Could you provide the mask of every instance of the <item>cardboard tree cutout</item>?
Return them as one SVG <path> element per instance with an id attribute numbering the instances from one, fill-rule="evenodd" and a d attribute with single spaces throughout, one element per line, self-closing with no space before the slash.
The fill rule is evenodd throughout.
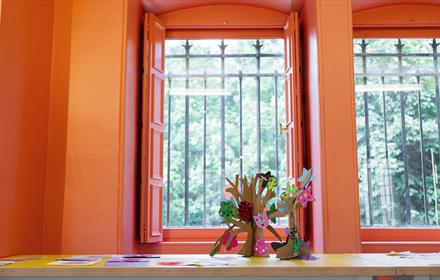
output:
<path id="1" fill-rule="evenodd" d="M 269 256 L 268 251 L 268 246 L 264 239 L 263 230 L 267 229 L 281 242 L 273 242 L 271 245 L 276 253 L 278 258 L 285 259 L 300 258 L 309 255 L 308 249 L 300 238 L 297 229 L 297 209 L 306 207 L 307 203 L 314 200 L 311 191 L 310 183 L 312 179 L 312 169 L 308 170 L 304 169 L 302 175 L 298 180 L 299 185 L 291 184 L 287 183 L 285 191 L 281 194 L 277 203 L 267 207 L 268 202 L 276 196 L 276 189 L 278 184 L 278 180 L 268 172 L 264 174 L 258 173 L 249 180 L 246 176 L 240 179 L 238 175 L 235 176 L 235 183 L 228 178 L 229 185 L 224 191 L 232 196 L 230 201 L 221 201 L 219 214 L 223 219 L 222 223 L 226 224 L 228 228 L 216 242 L 210 254 L 212 256 L 219 252 L 222 244 L 226 250 L 230 250 L 238 245 L 237 237 L 240 233 L 247 232 L 247 238 L 245 243 L 239 253 L 245 257 L 256 256 L 264 257 Z M 289 232 L 284 243 L 281 237 L 269 223 L 276 223 L 276 218 L 288 216 L 289 224 Z M 239 190 L 239 180 L 241 183 L 241 190 Z"/>

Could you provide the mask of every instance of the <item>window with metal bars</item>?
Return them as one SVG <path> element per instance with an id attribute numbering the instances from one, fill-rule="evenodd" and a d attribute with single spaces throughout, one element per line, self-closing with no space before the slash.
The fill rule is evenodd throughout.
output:
<path id="1" fill-rule="evenodd" d="M 280 135 L 279 123 L 285 121 L 284 39 L 271 39 L 249 40 L 239 40 L 167 40 L 165 48 L 165 124 L 163 214 L 163 225 L 167 227 L 180 227 L 185 226 L 208 227 L 220 226 L 218 211 L 227 177 L 232 178 L 235 174 L 251 176 L 257 172 L 270 170 L 279 178 L 286 178 L 286 152 L 285 135 Z M 280 220 L 279 225 L 286 223 Z"/>
<path id="2" fill-rule="evenodd" d="M 440 221 L 438 173 L 440 134 L 440 109 L 438 44 L 439 39 L 355 39 L 354 43 L 358 158 L 361 222 L 363 226 L 437 226 Z"/>

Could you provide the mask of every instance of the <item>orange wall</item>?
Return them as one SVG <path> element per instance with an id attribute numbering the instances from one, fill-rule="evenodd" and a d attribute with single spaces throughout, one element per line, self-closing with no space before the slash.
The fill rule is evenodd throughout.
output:
<path id="1" fill-rule="evenodd" d="M 0 35 L 0 128 L 2 132 L 0 139 L 1 154 L 0 161 L 0 212 L 2 216 L 0 220 L 0 256 L 22 253 L 24 254 L 37 253 L 41 249 L 46 169 L 46 160 L 49 108 L 50 78 L 52 38 L 53 1 L 17 1 L 7 0 L 2 1 Z"/>
<path id="2" fill-rule="evenodd" d="M 0 139 L 0 145 L 4 151 L 0 160 L 0 213 L 9 213 L 1 218 L 0 229 L 0 256 L 21 253 L 59 252 L 66 253 L 99 253 L 132 252 L 137 250 L 137 204 L 136 200 L 137 178 L 137 127 L 141 40 L 143 12 L 138 1 L 109 1 L 104 5 L 98 1 L 23 1 L 2 0 L 0 34 L 0 129 L 8 134 Z M 304 64 L 307 116 L 308 159 L 315 172 L 314 190 L 317 200 L 313 206 L 313 245 L 316 252 L 358 252 L 360 247 L 353 81 L 351 1 L 306 0 L 301 14 L 304 46 Z"/>
<path id="3" fill-rule="evenodd" d="M 315 173 L 314 190 L 316 201 L 313 205 L 313 228 L 312 239 L 314 252 L 339 253 L 360 252 L 357 170 L 353 74 L 352 23 L 351 1 L 338 1 L 312 0 L 305 1 L 301 15 L 303 28 L 304 45 L 305 55 L 304 60 L 307 115 L 307 135 L 309 162 Z"/>

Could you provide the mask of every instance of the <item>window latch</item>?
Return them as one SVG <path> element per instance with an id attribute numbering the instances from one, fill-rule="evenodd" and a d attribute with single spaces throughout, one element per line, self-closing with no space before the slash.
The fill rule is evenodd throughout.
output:
<path id="1" fill-rule="evenodd" d="M 292 126 L 292 123 L 288 124 L 290 125 L 283 126 L 283 124 L 281 123 L 279 123 L 279 128 L 280 134 L 281 136 L 284 131 L 287 135 L 288 131 L 288 128 Z"/>

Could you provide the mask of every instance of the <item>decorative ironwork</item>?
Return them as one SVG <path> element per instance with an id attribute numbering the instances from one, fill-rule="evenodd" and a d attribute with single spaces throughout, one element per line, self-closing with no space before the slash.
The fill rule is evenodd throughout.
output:
<path id="1" fill-rule="evenodd" d="M 177 79 L 185 79 L 185 88 L 189 89 L 190 79 L 202 78 L 205 90 L 210 79 L 220 78 L 221 82 L 221 88 L 225 90 L 225 83 L 227 79 L 237 79 L 239 82 L 239 111 L 240 143 L 239 151 L 240 159 L 240 176 L 243 175 L 243 82 L 244 78 L 255 78 L 257 82 L 257 96 L 255 109 L 257 117 L 257 167 L 259 172 L 261 167 L 261 147 L 260 130 L 261 126 L 260 115 L 260 79 L 264 77 L 274 78 L 275 109 L 275 115 L 278 116 L 278 95 L 279 79 L 284 78 L 282 74 L 276 71 L 272 73 L 268 72 L 261 72 L 261 67 L 260 58 L 267 57 L 279 58 L 283 57 L 283 53 L 262 53 L 261 49 L 263 45 L 260 40 L 256 40 L 254 45 L 255 53 L 235 54 L 229 54 L 225 53 L 228 46 L 222 39 L 219 46 L 220 54 L 201 54 L 191 53 L 191 45 L 187 39 L 182 46 L 185 50 L 185 54 L 166 54 L 164 59 L 175 58 L 180 58 L 185 60 L 185 73 L 167 72 L 166 77 L 168 80 L 168 87 L 171 91 L 172 80 Z M 189 225 L 189 193 L 190 189 L 189 178 L 190 166 L 189 157 L 189 136 L 191 132 L 189 128 L 190 117 L 189 106 L 190 96 L 185 96 L 185 162 L 184 175 L 185 179 L 184 188 L 184 226 Z M 168 127 L 167 131 L 168 135 L 167 140 L 167 159 L 166 170 L 167 174 L 166 207 L 166 226 L 170 226 L 170 196 L 171 178 L 170 173 L 171 147 L 171 136 L 172 130 L 170 124 L 172 120 L 170 112 L 172 107 L 172 96 L 168 96 Z M 225 73 L 225 58 L 255 58 L 257 62 L 257 68 L 255 73 L 244 73 L 240 70 L 235 73 Z M 203 121 L 203 213 L 204 213 L 202 225 L 206 227 L 206 209 L 207 205 L 206 196 L 207 161 L 206 157 L 207 149 L 207 125 L 206 113 L 207 107 L 206 96 L 203 96 L 203 110 L 204 114 Z M 191 73 L 190 68 L 191 58 L 220 58 L 221 62 L 220 67 L 220 73 Z M 220 116 L 221 124 L 220 133 L 221 143 L 221 152 L 220 156 L 221 164 L 221 182 L 225 182 L 225 96 L 220 96 L 221 104 Z M 279 175 L 279 133 L 276 133 L 276 174 Z M 278 132 L 278 117 L 274 122 L 274 130 Z M 219 195 L 223 196 L 223 185 L 220 184 Z"/>
<path id="2" fill-rule="evenodd" d="M 427 174 L 427 170 L 425 152 L 426 147 L 424 137 L 422 102 L 420 90 L 420 81 L 421 77 L 426 77 L 433 78 L 435 87 L 438 140 L 440 144 L 440 96 L 439 81 L 438 58 L 437 48 L 439 44 L 434 38 L 431 44 L 433 53 L 405 53 L 405 46 L 400 39 L 396 39 L 396 52 L 392 53 L 368 53 L 367 50 L 368 45 L 367 40 L 363 40 L 358 44 L 361 48 L 361 53 L 355 53 L 354 56 L 362 58 L 362 72 L 354 74 L 356 78 L 361 78 L 364 85 L 368 84 L 368 79 L 373 78 L 380 78 L 382 85 L 385 85 L 385 78 L 393 77 L 398 78 L 399 85 L 404 84 L 404 78 L 415 78 L 419 89 L 416 93 L 417 99 L 418 128 L 420 132 L 420 138 L 421 182 L 423 194 L 423 219 L 426 226 L 429 223 L 428 216 L 429 211 Z M 404 216 L 406 225 L 411 225 L 411 204 L 409 174 L 409 162 L 407 135 L 406 107 L 405 103 L 408 93 L 400 90 L 398 93 L 399 100 L 401 129 L 401 144 L 403 168 L 404 198 Z M 366 221 L 367 225 L 372 225 L 376 223 L 373 220 L 375 210 L 372 204 L 373 198 L 373 190 L 371 168 L 372 168 L 371 157 L 371 144 L 369 106 L 369 91 L 362 92 L 363 96 L 365 135 L 367 186 L 367 196 Z M 387 187 L 382 193 L 389 197 L 381 203 L 392 203 L 387 208 L 386 219 L 388 220 L 382 224 L 394 225 L 395 221 L 394 197 L 395 195 L 391 180 L 389 154 L 389 145 L 387 121 L 387 97 L 385 92 L 381 92 L 382 114 L 384 130 L 385 170 L 385 184 Z M 392 57 L 397 58 L 397 72 L 371 72 L 367 71 L 367 57 L 383 58 L 384 57 Z M 403 71 L 403 59 L 408 57 L 431 57 L 434 71 L 416 72 Z M 436 178 L 434 178 L 434 189 L 436 192 Z"/>

